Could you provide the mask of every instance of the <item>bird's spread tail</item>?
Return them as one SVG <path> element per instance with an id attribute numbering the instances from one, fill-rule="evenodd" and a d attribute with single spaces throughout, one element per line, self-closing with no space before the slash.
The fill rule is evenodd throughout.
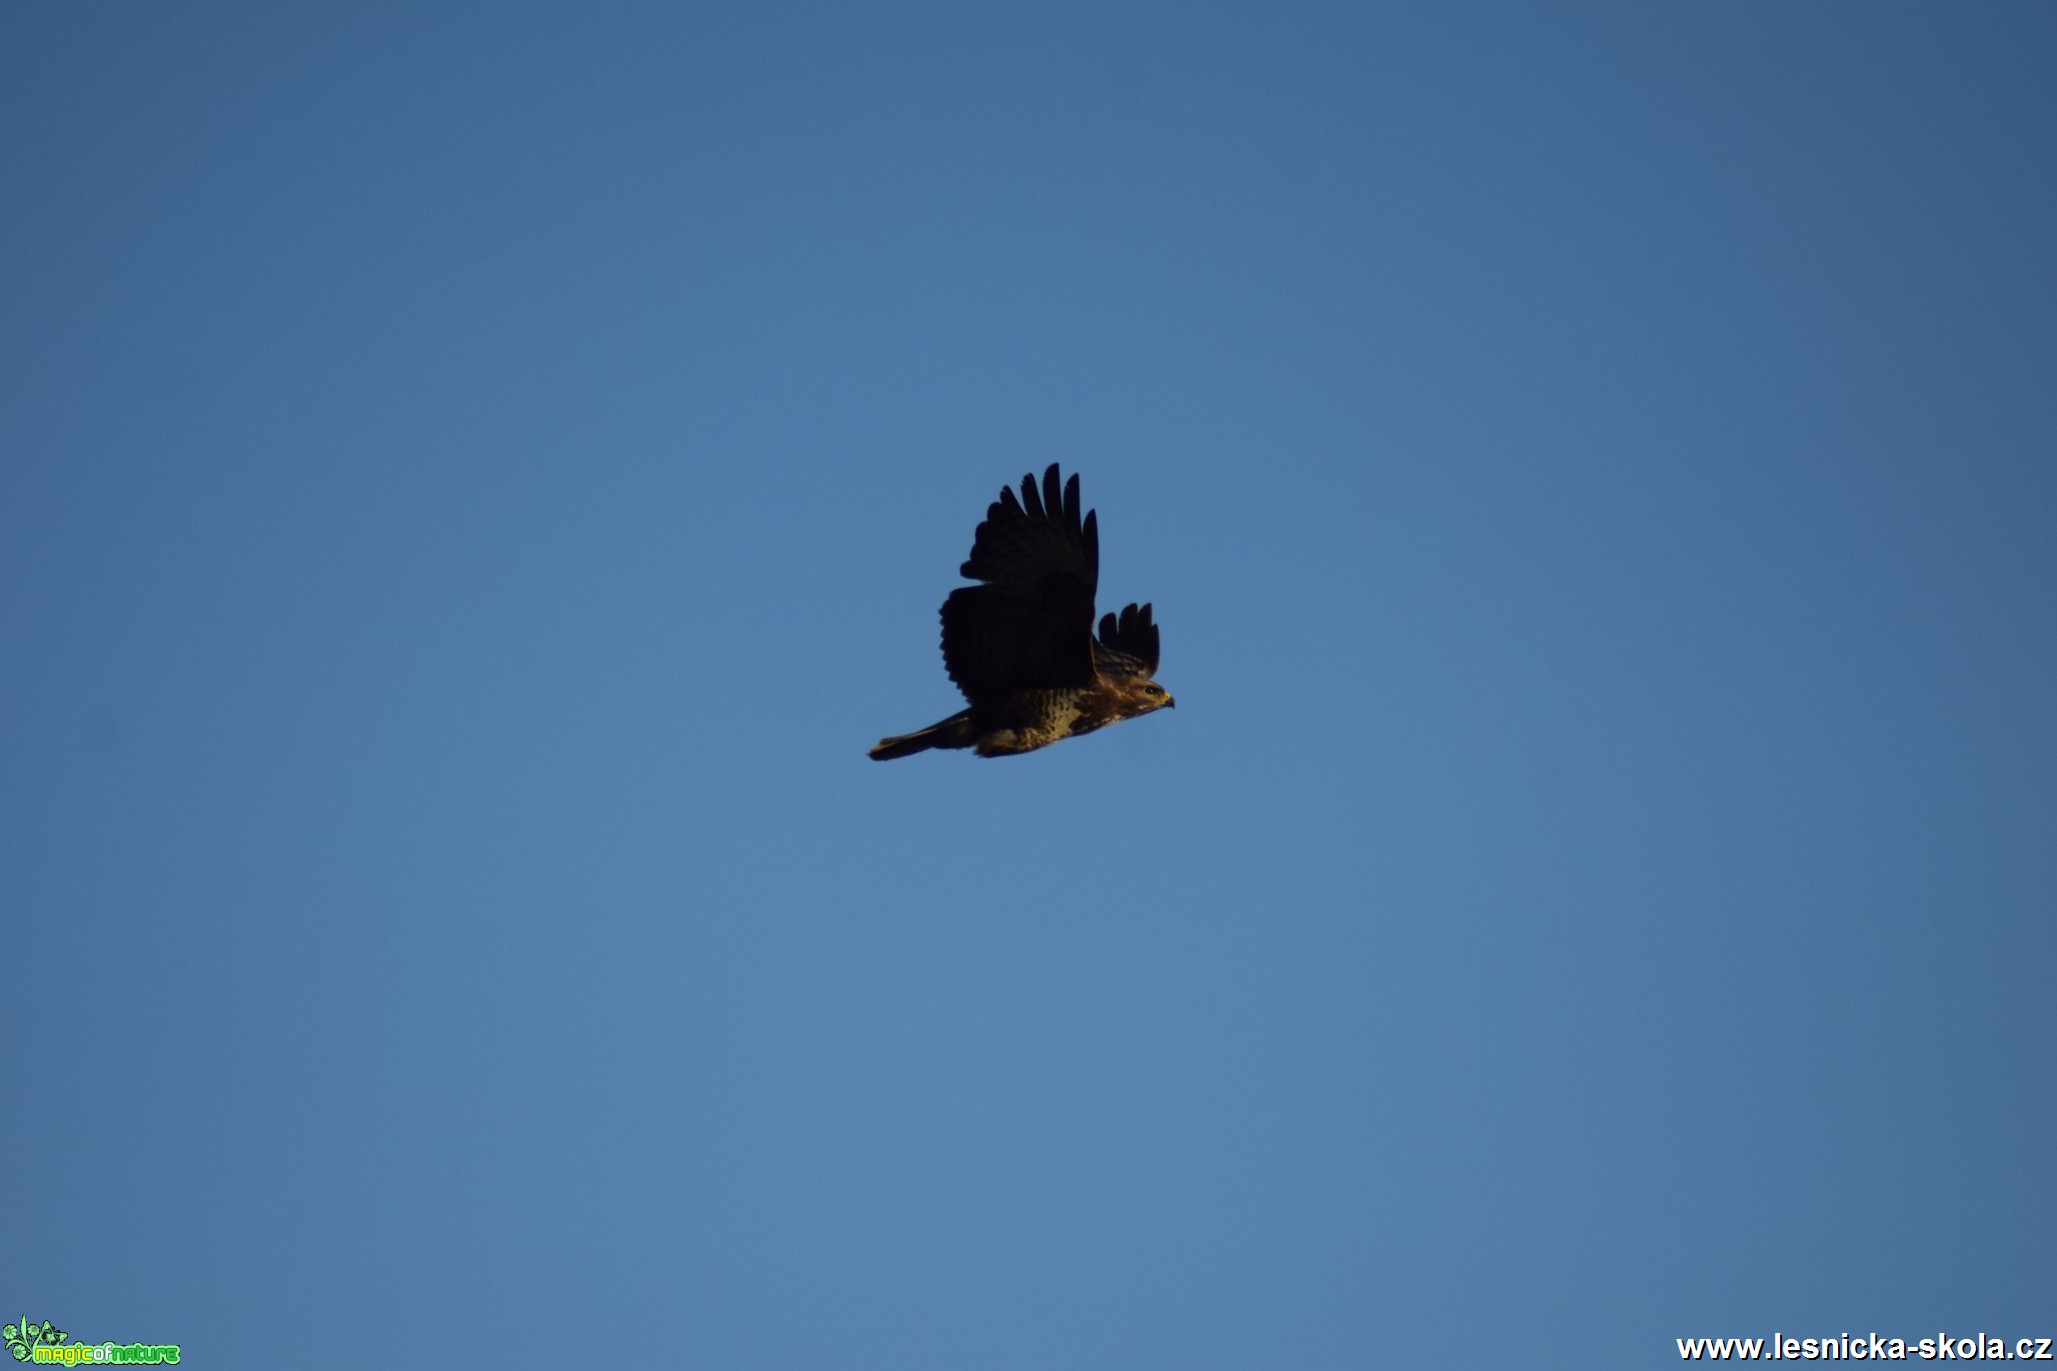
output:
<path id="1" fill-rule="evenodd" d="M 873 760 L 888 760 L 911 755 L 932 748 L 965 748 L 975 742 L 968 709 L 917 732 L 883 739 L 868 752 Z"/>

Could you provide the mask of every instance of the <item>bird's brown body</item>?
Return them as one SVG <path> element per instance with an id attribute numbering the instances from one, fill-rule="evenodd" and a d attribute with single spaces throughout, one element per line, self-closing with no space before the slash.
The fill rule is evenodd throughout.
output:
<path id="1" fill-rule="evenodd" d="M 874 759 L 892 759 L 932 748 L 973 748 L 981 757 L 1025 753 L 1175 703 L 1152 678 L 1159 659 L 1159 640 L 1150 605 L 1130 605 L 1101 619 L 1097 638 L 1093 630 L 1098 567 L 1097 514 L 1080 511 L 1078 476 L 1061 485 L 1057 464 L 1050 465 L 1039 490 L 1033 476 L 1024 477 L 1020 500 L 1006 487 L 979 526 L 962 574 L 982 583 L 953 591 L 942 607 L 945 667 L 970 707 L 919 732 L 884 739 L 869 752 Z"/>

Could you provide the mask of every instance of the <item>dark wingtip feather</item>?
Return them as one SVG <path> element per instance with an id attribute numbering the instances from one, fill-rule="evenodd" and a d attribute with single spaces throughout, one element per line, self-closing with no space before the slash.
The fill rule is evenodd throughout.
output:
<path id="1" fill-rule="evenodd" d="M 1024 476 L 1022 483 L 1022 505 L 1031 519 L 1043 520 L 1045 516 L 1043 504 L 1033 473 Z"/>

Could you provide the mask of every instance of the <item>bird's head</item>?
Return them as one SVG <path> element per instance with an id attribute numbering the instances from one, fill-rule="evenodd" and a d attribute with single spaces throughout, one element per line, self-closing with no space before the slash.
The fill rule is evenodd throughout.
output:
<path id="1" fill-rule="evenodd" d="M 1124 693 L 1131 717 L 1163 708 L 1175 707 L 1175 700 L 1162 686 L 1153 681 L 1145 679 L 1132 684 Z"/>

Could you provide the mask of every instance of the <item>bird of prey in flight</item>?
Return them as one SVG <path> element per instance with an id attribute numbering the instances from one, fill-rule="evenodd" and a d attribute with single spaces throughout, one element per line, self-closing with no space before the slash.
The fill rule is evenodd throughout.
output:
<path id="1" fill-rule="evenodd" d="M 1062 483 L 1054 462 L 1044 474 L 1040 492 L 1032 474 L 1024 477 L 1019 498 L 1005 486 L 976 531 L 973 549 L 959 574 L 982 583 L 953 590 L 941 608 L 943 657 L 947 673 L 966 698 L 970 707 L 918 732 L 885 738 L 869 751 L 872 758 L 885 761 L 933 748 L 972 749 L 986 758 L 1027 752 L 1174 704 L 1172 697 L 1152 679 L 1159 662 L 1159 635 L 1150 604 L 1130 604 L 1094 623 L 1099 558 L 1096 511 L 1081 512 L 1078 475 Z"/>

